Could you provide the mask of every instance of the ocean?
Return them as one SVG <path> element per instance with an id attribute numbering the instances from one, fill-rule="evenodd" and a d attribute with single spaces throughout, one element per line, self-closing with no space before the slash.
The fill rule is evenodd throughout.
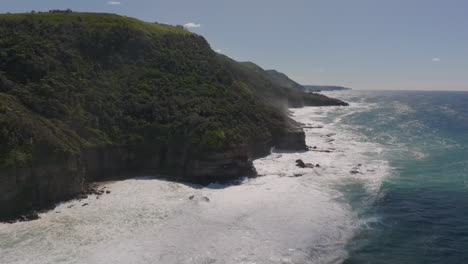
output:
<path id="1" fill-rule="evenodd" d="M 309 107 L 290 110 L 293 118 L 305 124 L 306 140 L 312 151 L 295 152 L 273 149 L 271 155 L 253 162 L 260 177 L 242 180 L 241 184 L 230 185 L 214 184 L 204 187 L 196 185 L 172 182 L 148 176 L 105 184 L 111 192 L 97 199 L 93 195 L 82 201 L 76 200 L 60 204 L 52 211 L 40 215 L 40 220 L 10 224 L 0 224 L 0 263 L 224 263 L 228 264 L 303 263 L 466 263 L 468 256 L 468 92 L 384 91 L 380 92 L 360 91 L 339 91 L 325 94 L 350 102 L 350 107 Z M 296 166 L 296 159 L 319 166 L 312 168 L 300 168 Z"/>
<path id="2" fill-rule="evenodd" d="M 368 206 L 362 206 L 365 196 L 358 190 L 345 191 L 349 201 L 364 222 L 359 228 L 347 247 L 349 256 L 344 263 L 467 263 L 468 255 L 468 92 L 412 91 L 402 92 L 356 92 L 344 93 L 340 98 L 353 102 L 362 103 L 368 106 L 369 110 L 354 112 L 339 123 L 355 133 L 363 136 L 364 140 L 378 144 L 383 148 L 382 158 L 388 162 L 391 169 L 380 188 L 377 199 Z"/>

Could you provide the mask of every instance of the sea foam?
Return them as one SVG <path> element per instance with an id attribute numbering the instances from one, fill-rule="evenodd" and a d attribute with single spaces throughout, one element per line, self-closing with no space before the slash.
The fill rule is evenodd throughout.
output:
<path id="1" fill-rule="evenodd" d="M 73 201 L 61 204 L 53 211 L 41 215 L 41 220 L 12 224 L 0 224 L 0 263 L 234 263 L 338 263 L 347 257 L 345 247 L 362 221 L 343 194 L 343 189 L 359 184 L 373 197 L 377 196 L 384 177 L 388 174 L 389 168 L 385 161 L 378 159 L 382 147 L 368 142 L 341 124 L 342 117 L 356 111 L 365 111 L 367 105 L 356 104 L 349 107 L 309 108 L 292 110 L 293 118 L 300 122 L 324 128 L 305 128 L 307 144 L 317 151 L 291 152 L 274 149 L 270 156 L 254 161 L 254 165 L 261 177 L 245 180 L 239 185 L 213 184 L 207 187 L 173 182 L 151 178 L 131 179 L 107 185 L 112 192 L 98 199 L 93 196 L 81 201 Z M 296 158 L 321 166 L 313 168 L 300 168 L 295 165 Z"/>

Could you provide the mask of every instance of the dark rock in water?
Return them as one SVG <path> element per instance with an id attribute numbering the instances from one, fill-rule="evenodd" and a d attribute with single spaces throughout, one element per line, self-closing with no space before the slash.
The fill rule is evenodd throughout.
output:
<path id="1" fill-rule="evenodd" d="M 297 160 L 296 161 L 296 166 L 303 168 L 305 167 L 305 163 L 300 159 L 299 159 Z"/>
<path id="2" fill-rule="evenodd" d="M 296 166 L 300 167 L 301 168 L 314 168 L 314 165 L 310 163 L 304 163 L 301 159 L 297 159 L 299 160 L 296 160 Z"/>
<path id="3" fill-rule="evenodd" d="M 316 149 L 312 150 L 312 151 L 317 152 L 328 153 L 332 153 L 332 151 L 330 150 L 314 150 Z"/>
<path id="4" fill-rule="evenodd" d="M 188 197 L 190 198 L 188 199 L 192 200 L 194 197 L 194 195 L 192 195 Z"/>
<path id="5" fill-rule="evenodd" d="M 84 194 L 79 194 L 81 195 L 77 196 L 77 199 L 80 200 L 88 198 L 88 195 Z"/>
<path id="6" fill-rule="evenodd" d="M 356 170 L 352 170 L 351 172 L 350 170 L 350 174 L 356 175 L 354 174 L 360 174 L 360 172 Z"/>
<path id="7" fill-rule="evenodd" d="M 66 208 L 70 208 L 74 207 L 74 205 L 70 205 Z"/>
<path id="8" fill-rule="evenodd" d="M 85 203 L 81 206 L 86 206 L 90 204 L 87 203 Z"/>
<path id="9" fill-rule="evenodd" d="M 316 164 L 315 167 L 320 167 L 320 165 L 318 164 Z"/>
<path id="10" fill-rule="evenodd" d="M 210 202 L 210 199 L 207 197 L 203 196 L 201 199 L 201 200 L 206 202 Z"/>
<path id="11" fill-rule="evenodd" d="M 363 165 L 360 163 L 356 165 L 359 167 L 361 167 Z"/>
<path id="12" fill-rule="evenodd" d="M 294 174 L 294 177 L 299 177 L 303 176 L 303 174 Z"/>
<path id="13" fill-rule="evenodd" d="M 108 190 L 107 189 L 106 194 L 110 194 L 112 192 Z"/>
<path id="14" fill-rule="evenodd" d="M 30 212 L 26 214 L 21 216 L 19 220 L 20 221 L 30 221 L 39 219 L 39 216 L 37 212 L 33 211 L 31 212 Z"/>

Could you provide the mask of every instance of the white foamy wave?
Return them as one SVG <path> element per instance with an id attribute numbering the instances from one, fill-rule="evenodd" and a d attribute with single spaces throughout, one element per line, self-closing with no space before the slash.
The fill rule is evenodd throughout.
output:
<path id="1" fill-rule="evenodd" d="M 368 106 L 364 104 L 355 104 L 350 107 L 308 108 L 293 110 L 293 116 L 300 122 L 324 127 L 305 129 L 307 144 L 316 147 L 316 151 L 300 152 L 283 152 L 277 149 L 270 155 L 254 162 L 259 174 L 264 176 L 245 181 L 240 185 L 231 186 L 212 184 L 206 188 L 161 180 L 146 178 L 132 179 L 108 185 L 111 193 L 97 199 L 93 196 L 79 202 L 73 201 L 61 204 L 53 211 L 41 215 L 41 220 L 9 225 L 0 223 L 0 263 L 228 263 L 340 263 L 347 255 L 345 246 L 361 222 L 344 196 L 343 189 L 359 184 L 363 186 L 370 198 L 377 197 L 383 178 L 389 172 L 388 164 L 379 158 L 382 151 L 380 146 L 368 142 L 341 124 L 340 117 L 355 111 L 364 111 Z M 321 166 L 311 169 L 298 168 L 295 164 L 296 159 Z"/>
<path id="2" fill-rule="evenodd" d="M 415 111 L 412 107 L 406 104 L 397 101 L 393 103 L 393 107 L 395 108 L 395 112 L 398 114 L 405 114 L 414 113 Z"/>
<path id="3" fill-rule="evenodd" d="M 457 111 L 456 111 L 449 106 L 447 105 L 440 105 L 442 106 L 438 106 L 439 109 L 444 112 L 451 115 L 456 115 L 457 113 Z"/>

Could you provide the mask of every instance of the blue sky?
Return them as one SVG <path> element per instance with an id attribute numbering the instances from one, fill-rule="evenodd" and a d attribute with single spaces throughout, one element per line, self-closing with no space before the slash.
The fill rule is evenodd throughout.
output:
<path id="1" fill-rule="evenodd" d="M 70 8 L 75 11 L 98 12 L 110 12 L 138 18 L 147 21 L 155 21 L 171 24 L 183 24 L 192 23 L 192 31 L 205 37 L 213 48 L 237 60 L 254 62 L 266 69 L 274 68 L 285 73 L 302 84 L 321 84 L 342 85 L 358 89 L 453 90 L 468 90 L 468 1 L 464 0 L 279 0 L 117 0 L 110 1 L 91 0 L 2 0 L 0 12 L 23 12 L 32 10 L 41 11 Z"/>

